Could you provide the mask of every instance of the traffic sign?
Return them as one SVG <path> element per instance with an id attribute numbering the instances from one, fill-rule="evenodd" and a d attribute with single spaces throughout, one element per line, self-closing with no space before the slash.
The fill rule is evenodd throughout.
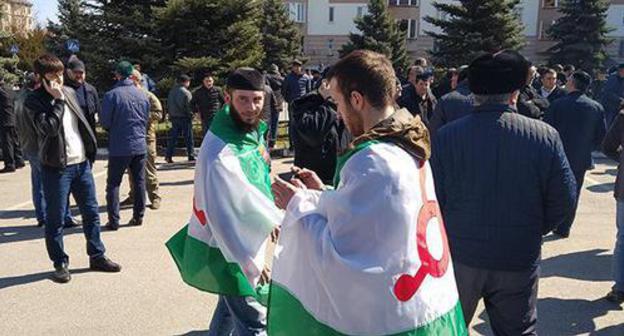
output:
<path id="1" fill-rule="evenodd" d="M 10 46 L 9 51 L 11 54 L 16 55 L 18 52 L 19 54 L 19 48 L 16 44 Z"/>
<path id="2" fill-rule="evenodd" d="M 78 40 L 74 39 L 69 39 L 71 40 L 67 40 L 65 44 L 67 50 L 73 53 L 77 53 L 80 49 L 80 45 Z"/>

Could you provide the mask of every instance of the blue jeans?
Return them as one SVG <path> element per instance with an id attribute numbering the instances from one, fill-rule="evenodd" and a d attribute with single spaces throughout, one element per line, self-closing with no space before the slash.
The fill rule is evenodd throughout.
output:
<path id="1" fill-rule="evenodd" d="M 614 288 L 620 291 L 624 291 L 624 200 L 617 200 L 616 221 L 617 229 L 616 242 L 613 255 L 613 269 L 615 284 Z"/>
<path id="2" fill-rule="evenodd" d="M 173 155 L 176 143 L 179 135 L 181 134 L 184 138 L 186 145 L 187 153 L 188 157 L 194 157 L 194 148 L 192 130 L 192 122 L 190 118 L 184 118 L 172 117 L 170 119 L 172 123 L 172 127 L 170 131 L 169 136 L 167 147 L 166 156 L 167 158 L 171 158 Z"/>
<path id="3" fill-rule="evenodd" d="M 50 258 L 53 262 L 55 267 L 69 262 L 69 257 L 64 253 L 63 238 L 63 219 L 67 210 L 69 192 L 73 194 L 81 213 L 83 221 L 83 230 L 87 243 L 87 254 L 92 258 L 104 256 L 105 248 L 100 238 L 100 224 L 95 185 L 91 169 L 91 163 L 86 161 L 79 164 L 70 165 L 63 169 L 47 167 L 42 167 L 42 178 L 44 195 L 47 206 L 46 212 L 47 218 L 45 229 L 46 246 Z"/>
<path id="4" fill-rule="evenodd" d="M 120 218 L 120 211 L 119 190 L 125 170 L 129 168 L 132 180 L 134 184 L 134 193 L 133 198 L 134 202 L 133 211 L 133 218 L 140 219 L 144 217 L 146 198 L 145 171 L 146 154 L 141 154 L 132 156 L 110 156 L 108 162 L 108 171 L 106 193 L 108 220 L 110 225 L 118 225 Z"/>
<path id="5" fill-rule="evenodd" d="M 209 329 L 208 336 L 228 336 L 232 335 L 239 336 L 262 336 L 266 335 L 266 308 L 264 307 L 254 299 L 250 297 L 228 296 L 220 295 Z"/>
<path id="6" fill-rule="evenodd" d="M 29 161 L 31 169 L 31 187 L 32 199 L 36 214 L 36 218 L 39 223 L 46 223 L 46 203 L 45 201 L 42 183 L 42 167 L 38 155 L 34 154 L 35 155 L 26 154 L 25 157 Z M 67 223 L 72 220 L 69 206 L 67 206 L 64 218 L 64 223 Z M 68 205 L 69 203 L 69 193 L 68 195 Z"/>

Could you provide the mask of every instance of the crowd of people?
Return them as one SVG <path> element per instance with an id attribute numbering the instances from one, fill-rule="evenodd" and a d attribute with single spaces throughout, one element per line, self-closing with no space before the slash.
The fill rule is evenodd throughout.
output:
<path id="1" fill-rule="evenodd" d="M 63 248 L 63 229 L 79 224 L 70 213 L 70 194 L 79 207 L 92 270 L 119 273 L 121 266 L 108 258 L 100 234 L 101 227 L 92 168 L 97 152 L 96 124 L 108 133 L 108 157 L 106 189 L 107 230 L 119 229 L 121 206 L 132 205 L 131 225 L 142 226 L 147 205 L 156 211 L 161 205 L 157 172 L 156 126 L 167 115 L 172 125 L 163 158 L 172 164 L 179 135 L 184 138 L 188 162 L 196 162 L 193 213 L 187 226 L 166 243 L 186 283 L 220 296 L 211 324 L 209 335 L 295 335 L 305 325 L 310 334 L 393 334 L 416 331 L 433 334 L 464 335 L 482 298 L 495 335 L 536 335 L 537 297 L 543 236 L 552 233 L 562 239 L 570 237 L 586 172 L 593 167 L 592 151 L 600 150 L 621 164 L 624 129 L 624 64 L 594 77 L 571 66 L 536 67 L 515 51 L 482 54 L 469 64 L 451 69 L 438 84 L 426 59 L 418 58 L 401 80 L 386 57 L 370 51 L 354 51 L 327 69 L 304 70 L 302 61 L 295 59 L 286 77 L 275 64 L 263 73 L 250 67 L 233 70 L 220 88 L 211 72 L 202 73 L 199 88 L 191 91 L 192 78 L 182 73 L 167 95 L 166 109 L 156 95 L 154 81 L 137 66 L 123 60 L 114 67 L 116 85 L 102 96 L 86 80 L 86 65 L 74 56 L 65 63 L 50 53 L 37 59 L 22 91 L 0 88 L 0 122 L 5 174 L 30 164 L 33 202 L 39 227 L 44 226 L 46 247 L 54 268 L 53 281 L 70 282 L 69 259 Z M 617 235 L 614 256 L 614 286 L 605 299 L 618 304 L 624 303 L 624 166 L 620 165 L 615 186 Z M 276 146 L 280 114 L 288 106 L 288 134 L 295 161 L 291 174 L 271 178 L 270 151 Z M 203 141 L 197 159 L 193 137 L 193 118 L 201 119 Z M 264 259 L 267 239 L 279 245 L 270 271 Z M 131 187 L 128 198 L 120 202 L 120 186 L 127 171 Z M 438 245 L 442 255 L 431 256 L 430 244 Z M 438 223 L 431 233 L 429 223 Z"/>

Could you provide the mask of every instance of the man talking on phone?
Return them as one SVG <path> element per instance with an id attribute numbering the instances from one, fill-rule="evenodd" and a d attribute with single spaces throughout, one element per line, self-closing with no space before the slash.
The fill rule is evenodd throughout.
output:
<path id="1" fill-rule="evenodd" d="M 46 247 L 55 269 L 51 279 L 60 283 L 68 283 L 72 279 L 68 268 L 69 258 L 63 247 L 63 219 L 68 203 L 68 196 L 70 191 L 74 196 L 83 218 L 83 228 L 87 243 L 87 253 L 90 258 L 90 269 L 95 271 L 112 272 L 120 272 L 121 266 L 106 257 L 104 245 L 100 238 L 100 222 L 94 181 L 91 169 L 96 156 L 97 147 L 95 134 L 77 101 L 76 94 L 72 88 L 63 86 L 64 65 L 55 55 L 47 54 L 35 59 L 34 70 L 43 85 L 27 97 L 25 103 L 26 112 L 33 115 L 39 146 L 39 156 L 42 166 L 42 177 L 47 217 L 45 228 Z"/>

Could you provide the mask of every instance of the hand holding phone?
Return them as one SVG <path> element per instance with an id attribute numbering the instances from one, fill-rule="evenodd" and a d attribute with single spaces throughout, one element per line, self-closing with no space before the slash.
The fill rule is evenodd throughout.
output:
<path id="1" fill-rule="evenodd" d="M 64 96 L 62 90 L 62 85 L 55 81 L 50 81 L 45 78 L 44 77 L 42 82 L 47 92 L 55 99 L 64 99 Z"/>

